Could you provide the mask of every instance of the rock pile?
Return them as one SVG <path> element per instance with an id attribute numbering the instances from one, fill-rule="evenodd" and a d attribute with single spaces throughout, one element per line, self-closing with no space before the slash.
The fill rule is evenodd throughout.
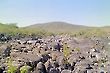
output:
<path id="1" fill-rule="evenodd" d="M 105 48 L 105 43 L 103 43 L 103 40 L 96 38 L 97 39 L 89 38 L 79 38 L 67 36 L 49 36 L 44 38 L 32 37 L 27 37 L 16 39 L 14 39 L 5 43 L 0 44 L 0 73 L 6 72 L 7 73 L 9 69 L 9 66 L 8 61 L 11 60 L 11 66 L 13 66 L 17 68 L 18 69 L 14 72 L 16 73 L 20 73 L 21 71 L 25 71 L 28 73 L 110 73 L 110 58 L 108 54 L 106 53 Z M 64 46 L 67 45 L 66 47 Z M 64 49 L 65 48 L 67 49 Z"/>

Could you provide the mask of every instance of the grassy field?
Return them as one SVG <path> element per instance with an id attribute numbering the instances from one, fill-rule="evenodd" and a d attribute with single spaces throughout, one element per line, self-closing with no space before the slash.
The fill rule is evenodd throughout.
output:
<path id="1" fill-rule="evenodd" d="M 32 34 L 40 34 L 45 35 L 47 33 L 42 30 L 36 29 L 30 29 L 20 28 L 14 24 L 4 24 L 0 23 L 0 33 L 7 33 L 12 35 L 16 35 L 17 33 L 29 35 Z"/>
<path id="2" fill-rule="evenodd" d="M 87 36 L 85 37 L 94 36 L 106 36 L 110 35 L 109 27 L 99 27 L 101 28 L 97 27 L 89 27 L 83 26 L 77 25 L 79 26 L 75 25 L 72 25 L 64 23 L 59 22 L 61 23 L 56 22 L 58 23 L 49 23 L 43 24 L 39 25 L 41 24 L 37 25 L 34 25 L 26 27 L 20 28 L 17 26 L 15 25 L 17 24 L 4 24 L 0 23 L 0 33 L 8 33 L 14 35 L 18 34 L 17 33 L 29 35 L 32 34 L 45 36 L 50 35 L 52 35 L 55 34 L 53 35 L 58 34 L 69 34 L 73 36 L 75 35 L 76 36 Z"/>

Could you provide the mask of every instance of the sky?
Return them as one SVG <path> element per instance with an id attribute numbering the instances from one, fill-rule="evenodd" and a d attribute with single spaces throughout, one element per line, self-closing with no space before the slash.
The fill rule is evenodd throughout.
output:
<path id="1" fill-rule="evenodd" d="M 61 21 L 70 23 L 74 24 L 90 26 L 110 26 L 110 0 L 0 0 L 0 22 L 3 23 L 17 23 L 18 26 L 22 27 L 38 23 L 43 23 L 57 21 Z"/>

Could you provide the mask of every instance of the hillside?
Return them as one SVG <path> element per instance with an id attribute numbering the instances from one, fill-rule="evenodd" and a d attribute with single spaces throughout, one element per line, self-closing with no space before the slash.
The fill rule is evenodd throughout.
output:
<path id="1" fill-rule="evenodd" d="M 32 29 L 30 28 L 34 29 L 38 29 L 47 31 L 52 32 L 68 32 L 77 31 L 85 29 L 90 28 L 90 27 L 80 25 L 76 25 L 64 22 L 50 22 L 46 23 L 36 24 L 25 27 L 27 29 Z"/>
<path id="2" fill-rule="evenodd" d="M 40 31 L 52 33 L 56 34 L 56 33 L 60 34 L 58 33 L 68 33 L 72 35 L 77 34 L 75 35 L 81 36 L 79 35 L 88 36 L 103 36 L 110 35 L 110 30 L 109 29 L 110 27 L 109 26 L 99 27 L 92 27 L 80 25 L 73 24 L 64 22 L 49 22 L 47 23 L 41 23 L 28 26 L 23 28 L 23 29 L 28 30 L 30 30 L 32 32 L 36 31 Z"/>
<path id="3" fill-rule="evenodd" d="M 6 24 L 0 23 L 0 32 L 10 33 L 15 31 L 19 28 L 16 26 L 16 24 L 11 23 L 13 24 Z"/>
<path id="4" fill-rule="evenodd" d="M 3 33 L 1 32 L 5 33 L 9 33 L 14 34 L 18 33 L 25 34 L 31 34 L 33 33 L 39 35 L 44 35 L 59 34 L 63 34 L 67 33 L 72 35 L 76 34 L 74 35 L 82 36 L 80 35 L 87 36 L 95 36 L 93 35 L 101 36 L 110 35 L 109 31 L 110 32 L 109 28 L 110 28 L 110 27 L 106 27 L 107 26 L 103 27 L 91 27 L 79 25 L 72 24 L 64 22 L 47 22 L 49 23 L 44 23 L 31 25 L 26 27 L 22 27 L 22 28 L 19 27 L 14 24 L 6 24 L 0 23 L 0 32 Z"/>

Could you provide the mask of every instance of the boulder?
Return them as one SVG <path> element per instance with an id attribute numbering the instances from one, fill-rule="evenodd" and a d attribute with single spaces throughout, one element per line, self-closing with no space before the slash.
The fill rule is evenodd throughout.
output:
<path id="1" fill-rule="evenodd" d="M 73 73 L 69 70 L 64 70 L 60 73 Z"/>
<path id="2" fill-rule="evenodd" d="M 5 45 L 7 44 L 3 45 L 0 47 L 1 56 L 4 58 L 8 57 L 9 55 L 10 57 L 11 50 L 11 46 L 9 45 Z"/>
<path id="3" fill-rule="evenodd" d="M 53 68 L 51 68 L 49 72 L 50 73 L 60 73 L 59 69 Z"/>
<path id="4" fill-rule="evenodd" d="M 45 66 L 42 62 L 40 62 L 37 64 L 37 68 L 40 73 L 47 73 Z"/>

